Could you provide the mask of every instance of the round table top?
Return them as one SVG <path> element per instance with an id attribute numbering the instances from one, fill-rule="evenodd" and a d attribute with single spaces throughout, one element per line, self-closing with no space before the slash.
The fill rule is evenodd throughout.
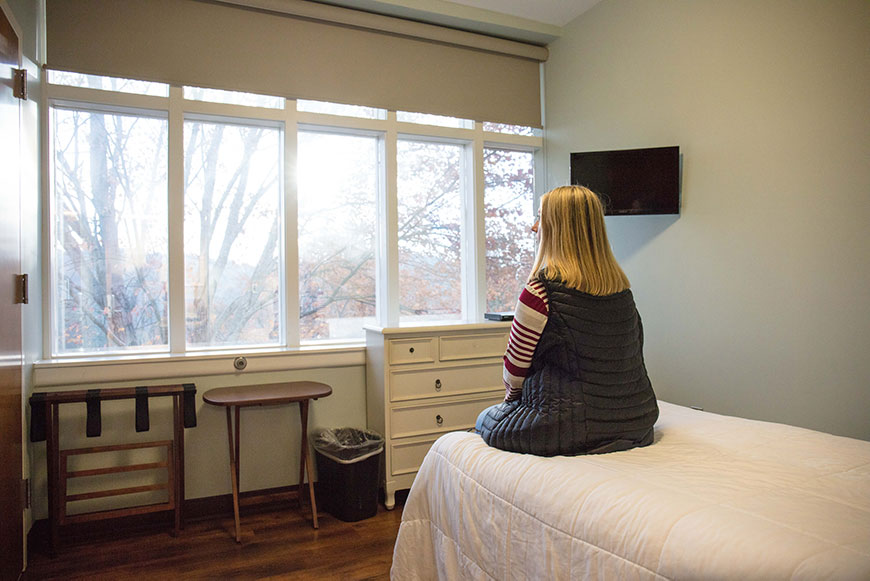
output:
<path id="1" fill-rule="evenodd" d="M 269 384 L 223 387 L 209 390 L 203 394 L 203 401 L 213 405 L 230 406 L 268 405 L 295 402 L 329 396 L 332 392 L 331 386 L 322 383 L 310 381 L 291 381 L 287 382 Z"/>

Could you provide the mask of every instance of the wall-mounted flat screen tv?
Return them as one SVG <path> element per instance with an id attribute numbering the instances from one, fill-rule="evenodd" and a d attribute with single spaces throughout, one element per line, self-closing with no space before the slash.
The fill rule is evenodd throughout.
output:
<path id="1" fill-rule="evenodd" d="M 639 149 L 570 153 L 571 184 L 585 186 L 599 195 L 604 203 L 608 215 L 680 214 L 680 154 L 678 146 Z"/>

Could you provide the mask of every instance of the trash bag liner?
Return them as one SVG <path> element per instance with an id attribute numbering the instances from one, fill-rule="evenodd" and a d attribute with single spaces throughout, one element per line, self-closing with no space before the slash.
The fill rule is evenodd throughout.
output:
<path id="1" fill-rule="evenodd" d="M 316 451 L 333 461 L 344 464 L 358 462 L 381 452 L 384 446 L 384 438 L 380 435 L 373 431 L 347 427 L 324 429 L 313 435 L 312 443 Z"/>

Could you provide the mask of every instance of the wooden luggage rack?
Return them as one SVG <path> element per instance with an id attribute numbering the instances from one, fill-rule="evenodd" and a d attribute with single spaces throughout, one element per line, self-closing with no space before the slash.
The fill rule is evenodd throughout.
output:
<path id="1" fill-rule="evenodd" d="M 54 555 L 58 544 L 59 527 L 63 525 L 163 511 L 174 511 L 174 524 L 171 533 L 174 537 L 183 527 L 184 479 L 184 428 L 196 426 L 194 395 L 197 391 L 194 384 L 156 386 L 34 393 L 30 399 L 31 411 L 31 441 L 46 441 L 49 521 L 49 550 Z M 87 403 L 87 437 L 96 437 L 101 435 L 100 402 L 105 400 L 136 399 L 136 432 L 150 430 L 148 400 L 152 397 L 173 397 L 173 439 L 59 450 L 59 405 L 73 403 Z M 152 484 L 105 489 L 77 494 L 68 494 L 68 482 L 73 479 L 114 475 L 133 472 L 166 470 L 166 481 Z M 70 470 L 69 461 L 71 457 L 154 448 L 163 449 L 162 460 L 139 463 Z M 146 493 L 166 490 L 165 502 L 98 511 L 68 514 L 68 504 L 100 498 Z"/>

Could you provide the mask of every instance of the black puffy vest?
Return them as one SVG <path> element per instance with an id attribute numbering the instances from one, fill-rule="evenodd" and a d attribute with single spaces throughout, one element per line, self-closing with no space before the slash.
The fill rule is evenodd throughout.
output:
<path id="1" fill-rule="evenodd" d="M 544 456 L 601 453 L 623 450 L 652 443 L 654 424 L 658 416 L 657 402 L 644 364 L 642 324 L 630 289 L 608 296 L 594 296 L 553 281 L 544 280 L 549 302 L 548 320 L 533 356 L 529 373 L 524 381 L 521 399 L 489 408 L 478 421 L 478 430 L 489 445 L 500 449 Z"/>

